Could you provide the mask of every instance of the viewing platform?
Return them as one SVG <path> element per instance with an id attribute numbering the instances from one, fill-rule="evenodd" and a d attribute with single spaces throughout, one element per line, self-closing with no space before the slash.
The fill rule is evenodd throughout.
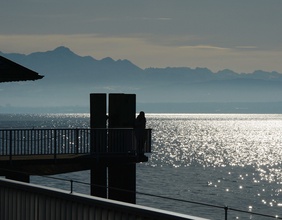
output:
<path id="1" fill-rule="evenodd" d="M 96 129 L 78 128 L 73 129 L 0 129 L 0 168 L 21 171 L 27 171 L 36 174 L 41 174 L 50 175 L 88 169 L 98 160 L 102 160 L 106 164 L 129 162 L 136 163 L 149 161 L 144 154 L 151 153 L 151 129 L 145 129 L 145 140 L 144 144 L 140 149 L 136 137 L 136 130 L 131 128 Z M 70 166 L 63 167 L 57 166 L 61 164 L 70 164 Z M 54 164 L 53 168 L 46 169 L 50 164 Z"/>
<path id="2" fill-rule="evenodd" d="M 136 130 L 131 128 L 118 128 L 96 129 L 77 128 L 73 129 L 0 129 L 0 176 L 5 176 L 10 179 L 19 180 L 25 182 L 29 182 L 29 175 L 49 175 L 86 170 L 91 170 L 93 178 L 93 183 L 106 187 L 102 191 L 100 187 L 92 186 L 92 195 L 103 197 L 107 197 L 109 193 L 106 188 L 108 183 L 109 176 L 114 177 L 122 176 L 123 174 L 115 169 L 130 168 L 130 172 L 126 172 L 124 175 L 131 175 L 132 173 L 135 181 L 135 172 L 132 171 L 132 166 L 138 163 L 148 161 L 148 157 L 144 155 L 151 152 L 151 129 L 144 129 L 145 138 L 144 143 L 141 148 L 136 137 Z M 136 197 L 131 195 L 129 199 L 124 199 L 125 201 L 134 203 Z M 113 198 L 123 200 L 121 195 L 113 196 Z M 130 184 L 134 186 L 133 191 L 136 187 L 131 180 Z M 107 174 L 110 170 L 114 170 L 112 174 Z M 127 184 L 121 182 L 121 185 L 126 187 Z M 118 184 L 121 181 L 113 181 Z"/>
<path id="3" fill-rule="evenodd" d="M 148 158 L 145 153 L 151 153 L 151 129 L 145 129 L 146 125 L 145 113 L 143 112 L 136 118 L 136 94 L 108 94 L 109 102 L 107 105 L 107 94 L 95 93 L 90 95 L 90 128 L 71 128 L 63 129 L 59 128 L 45 129 L 0 129 L 0 175 L 10 179 L 17 180 L 24 182 L 30 182 L 30 175 L 49 175 L 86 170 L 90 170 L 91 195 L 132 203 L 136 203 L 136 164 L 142 162 L 147 162 Z"/>
<path id="4" fill-rule="evenodd" d="M 93 158 L 102 156 L 106 157 L 134 155 L 139 155 L 143 153 L 151 153 L 151 129 L 145 129 L 145 141 L 143 146 L 139 150 L 135 133 L 136 133 L 135 129 L 129 128 L 98 129 L 76 128 L 74 129 L 0 129 L 0 161 L 17 160 L 21 158 L 26 159 L 26 156 L 32 156 L 42 157 L 47 156 L 51 159 L 56 159 L 75 155 L 80 156 L 86 156 L 87 155 Z"/>

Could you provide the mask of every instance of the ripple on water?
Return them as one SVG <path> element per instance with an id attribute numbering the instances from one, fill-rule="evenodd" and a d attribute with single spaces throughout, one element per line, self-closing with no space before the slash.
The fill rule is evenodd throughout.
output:
<path id="1" fill-rule="evenodd" d="M 201 167 L 201 175 L 205 176 L 206 186 L 215 197 L 221 196 L 220 201 L 224 200 L 233 204 L 236 201 L 240 201 L 235 205 L 249 211 L 251 206 L 252 211 L 258 211 L 263 206 L 281 208 L 282 201 L 281 197 L 282 185 L 282 170 L 281 166 L 282 156 L 282 141 L 281 137 L 282 129 L 282 115 L 173 115 L 161 117 L 152 115 L 148 117 L 148 126 L 153 128 L 153 151 L 150 156 L 149 165 L 156 167 L 161 166 L 177 167 L 180 176 L 187 175 L 186 173 L 182 173 L 181 167 L 192 168 Z M 192 180 L 187 180 L 190 184 Z"/>

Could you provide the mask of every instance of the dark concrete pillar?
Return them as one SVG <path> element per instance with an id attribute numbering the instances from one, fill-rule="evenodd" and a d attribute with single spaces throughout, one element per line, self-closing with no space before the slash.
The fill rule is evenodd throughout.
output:
<path id="1" fill-rule="evenodd" d="M 106 130 L 105 130 L 107 122 L 106 101 L 106 94 L 90 94 L 90 117 L 91 137 L 91 153 L 98 154 L 107 150 L 107 141 Z M 100 197 L 107 198 L 107 166 L 101 161 L 97 161 L 99 162 L 94 162 L 91 168 L 90 174 L 91 188 L 91 195 Z"/>
<path id="2" fill-rule="evenodd" d="M 90 172 L 90 179 L 91 185 L 90 192 L 92 196 L 96 196 L 104 198 L 107 198 L 107 166 L 101 162 L 94 162 L 92 166 Z"/>
<path id="3" fill-rule="evenodd" d="M 136 203 L 136 164 L 132 163 L 121 163 L 123 164 L 108 165 L 108 184 L 109 188 L 108 193 L 108 198 L 112 199 L 132 203 Z M 136 111 L 136 94 L 109 94 L 109 128 L 133 128 L 134 124 L 135 117 Z M 109 143 L 115 143 L 115 140 L 109 140 Z M 112 138 L 110 134 L 108 139 Z M 109 151 L 111 147 L 109 144 Z"/>
<path id="4" fill-rule="evenodd" d="M 136 115 L 136 95 L 134 94 L 109 94 L 109 128 L 133 128 Z"/>
<path id="5" fill-rule="evenodd" d="M 106 104 L 107 100 L 106 94 L 100 93 L 102 94 L 97 93 L 93 94 L 90 94 L 90 127 L 93 128 L 106 128 L 106 122 L 107 114 L 106 110 L 107 106 Z"/>
<path id="6" fill-rule="evenodd" d="M 135 204 L 136 202 L 136 164 L 124 163 L 126 164 L 110 165 L 109 164 L 108 170 L 109 192 L 109 199 L 117 200 Z"/>

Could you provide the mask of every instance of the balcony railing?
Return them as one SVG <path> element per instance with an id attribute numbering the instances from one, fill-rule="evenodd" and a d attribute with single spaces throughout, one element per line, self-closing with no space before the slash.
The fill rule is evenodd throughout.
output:
<path id="1" fill-rule="evenodd" d="M 112 154 L 117 153 L 121 154 L 136 153 L 151 153 L 151 129 L 140 130 L 130 129 L 90 129 L 78 128 L 76 129 L 0 129 L 0 156 L 7 156 L 16 155 L 20 156 L 29 155 L 48 155 L 71 154 L 87 154 L 110 153 Z"/>

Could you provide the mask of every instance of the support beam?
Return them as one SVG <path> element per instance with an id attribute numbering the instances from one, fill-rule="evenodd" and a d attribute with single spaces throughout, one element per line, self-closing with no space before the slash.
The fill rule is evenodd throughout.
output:
<path id="1" fill-rule="evenodd" d="M 110 165 L 108 168 L 109 193 L 109 198 L 115 200 L 131 203 L 135 204 L 136 202 L 136 164 L 132 164 L 126 163 L 128 164 Z"/>
<path id="2" fill-rule="evenodd" d="M 111 199 L 122 201 L 130 203 L 136 203 L 136 164 L 124 163 L 126 164 L 114 165 L 109 165 L 108 170 L 108 186 L 109 184 L 108 197 Z M 135 119 L 136 111 L 136 94 L 109 94 L 109 128 L 133 128 Z M 109 143 L 115 143 L 118 141 L 113 140 L 109 140 Z M 109 139 L 114 138 L 114 136 L 109 135 Z M 109 144 L 109 150 L 112 148 Z"/>
<path id="3" fill-rule="evenodd" d="M 91 181 L 90 193 L 92 196 L 96 196 L 104 198 L 106 198 L 108 197 L 107 192 L 107 166 L 101 162 L 97 162 L 92 165 L 90 172 L 90 183 Z"/>
<path id="4" fill-rule="evenodd" d="M 136 164 L 123 161 L 121 164 L 112 163 L 104 164 L 103 161 L 99 161 L 92 165 L 91 172 L 91 195 L 127 202 L 132 203 L 136 203 Z M 133 128 L 136 114 L 136 94 L 109 94 L 109 117 L 108 128 Z M 106 105 L 106 94 L 90 94 L 90 124 L 91 128 L 107 128 Z M 105 141 L 101 143 L 99 139 L 99 144 L 96 142 L 95 133 L 91 131 L 91 152 L 95 153 L 104 152 L 110 152 L 114 145 L 120 144 L 119 140 L 110 129 L 106 135 L 105 133 Z"/>
<path id="5" fill-rule="evenodd" d="M 109 128 L 133 128 L 136 115 L 136 95 L 134 94 L 109 94 Z"/>
<path id="6" fill-rule="evenodd" d="M 106 128 L 107 121 L 106 110 L 106 94 L 90 94 L 90 128 Z M 107 198 L 107 168 L 105 164 L 101 161 L 96 161 L 98 162 L 93 162 L 90 173 L 91 177 L 90 176 L 91 182 L 91 195 L 100 197 Z M 106 133 L 105 136 L 105 140 L 103 141 L 99 140 L 99 142 L 96 141 L 95 135 L 94 131 L 91 131 L 91 153 L 94 154 L 98 152 L 106 152 L 107 144 Z M 106 132 L 104 129 L 102 132 Z"/>

